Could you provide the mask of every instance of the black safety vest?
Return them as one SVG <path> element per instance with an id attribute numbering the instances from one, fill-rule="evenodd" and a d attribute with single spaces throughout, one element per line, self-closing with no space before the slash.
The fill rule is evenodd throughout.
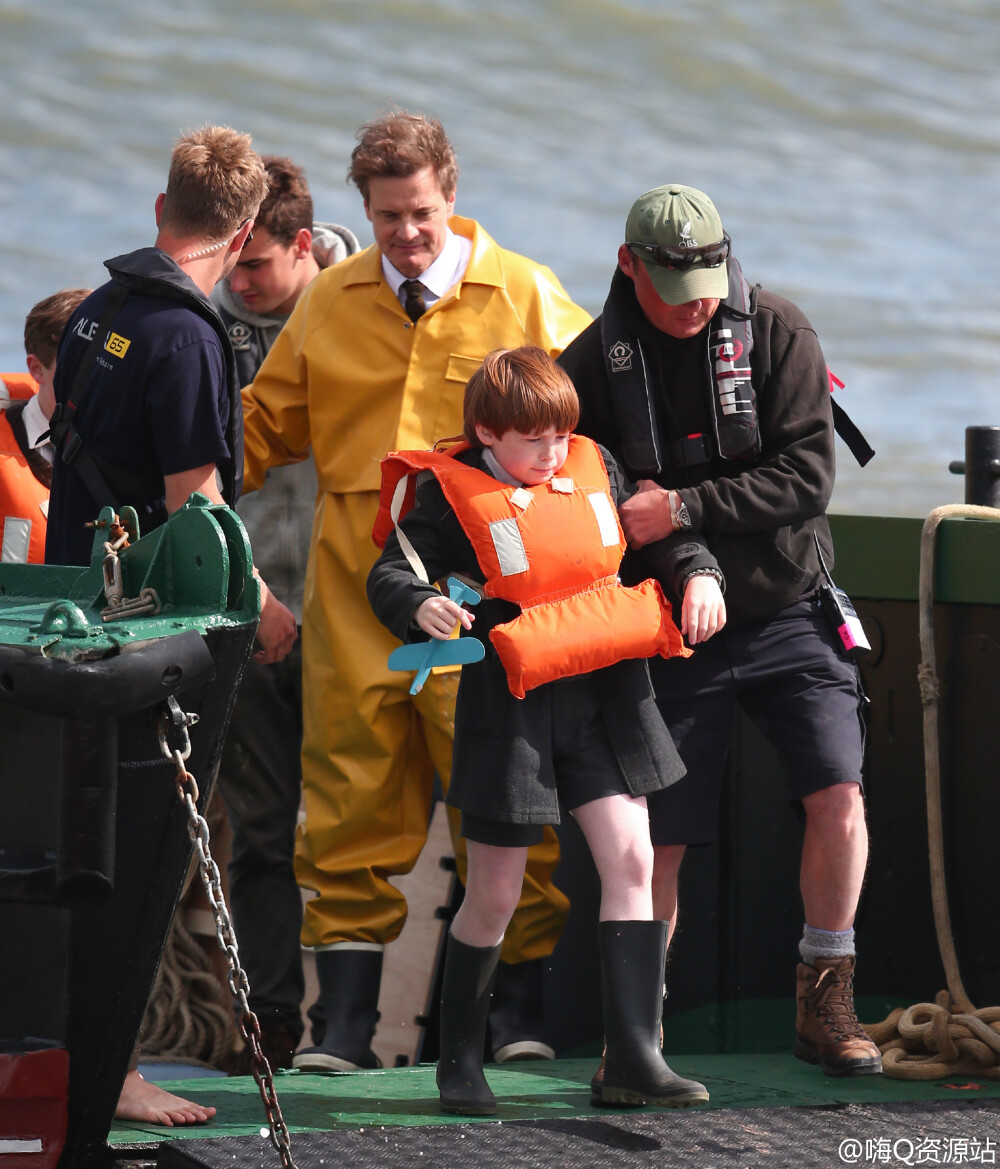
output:
<path id="1" fill-rule="evenodd" d="M 602 347 L 623 460 L 635 476 L 656 477 L 666 466 L 683 467 L 705 463 L 716 457 L 731 460 L 752 458 L 761 452 L 761 441 L 750 361 L 753 344 L 752 321 L 757 309 L 759 285 L 749 286 L 735 257 L 728 258 L 729 294 L 720 304 L 707 329 L 706 358 L 708 375 L 704 382 L 710 398 L 708 414 L 712 422 L 712 433 L 676 437 L 663 452 L 654 391 L 650 381 L 648 364 L 640 339 L 627 324 L 613 287 L 601 314 Z M 839 404 L 833 401 L 834 426 L 863 467 L 875 453 Z"/>

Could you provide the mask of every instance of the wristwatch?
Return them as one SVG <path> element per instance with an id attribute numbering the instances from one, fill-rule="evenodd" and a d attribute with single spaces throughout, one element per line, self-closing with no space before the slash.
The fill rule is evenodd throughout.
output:
<path id="1" fill-rule="evenodd" d="M 669 490 L 668 497 L 671 522 L 675 531 L 686 530 L 691 530 L 693 525 L 687 506 L 683 501 L 676 490 Z"/>

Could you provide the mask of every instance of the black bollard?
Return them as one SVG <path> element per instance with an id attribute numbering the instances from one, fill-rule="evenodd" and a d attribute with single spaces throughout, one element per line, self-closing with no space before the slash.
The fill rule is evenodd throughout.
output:
<path id="1" fill-rule="evenodd" d="M 1000 508 L 1000 426 L 969 426 L 965 432 L 965 461 L 954 461 L 949 464 L 949 470 L 953 473 L 965 475 L 965 504 Z"/>

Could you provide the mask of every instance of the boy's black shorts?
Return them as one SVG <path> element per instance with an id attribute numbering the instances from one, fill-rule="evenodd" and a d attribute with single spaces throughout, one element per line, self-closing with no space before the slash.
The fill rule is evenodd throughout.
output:
<path id="1" fill-rule="evenodd" d="M 864 736 L 859 669 L 838 650 L 835 638 L 815 598 L 797 601 L 772 618 L 731 630 L 727 627 L 696 649 L 691 659 L 652 659 L 649 665 L 657 701 L 688 773 L 677 783 L 647 797 L 653 845 L 709 843 L 717 837 L 720 796 L 735 708 L 738 704 L 778 752 L 784 768 L 790 800 L 794 801 L 838 783 L 861 783 Z"/>
<path id="2" fill-rule="evenodd" d="M 629 794 L 609 737 L 591 675 L 585 675 L 552 682 L 552 746 L 557 790 L 561 801 L 570 811 L 591 801 L 615 794 Z M 462 812 L 461 836 L 482 843 L 506 847 L 529 847 L 543 840 L 543 825 L 504 822 L 488 819 Z"/>

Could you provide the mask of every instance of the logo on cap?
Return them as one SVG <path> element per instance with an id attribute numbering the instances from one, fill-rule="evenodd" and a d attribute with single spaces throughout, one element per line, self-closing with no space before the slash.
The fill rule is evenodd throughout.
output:
<path id="1" fill-rule="evenodd" d="M 616 341 L 609 350 L 609 358 L 611 365 L 611 371 L 615 373 L 629 371 L 632 367 L 633 350 L 626 342 Z"/>
<path id="2" fill-rule="evenodd" d="M 691 237 L 691 221 L 689 218 L 681 228 L 676 246 L 681 247 L 698 247 L 697 241 Z"/>

